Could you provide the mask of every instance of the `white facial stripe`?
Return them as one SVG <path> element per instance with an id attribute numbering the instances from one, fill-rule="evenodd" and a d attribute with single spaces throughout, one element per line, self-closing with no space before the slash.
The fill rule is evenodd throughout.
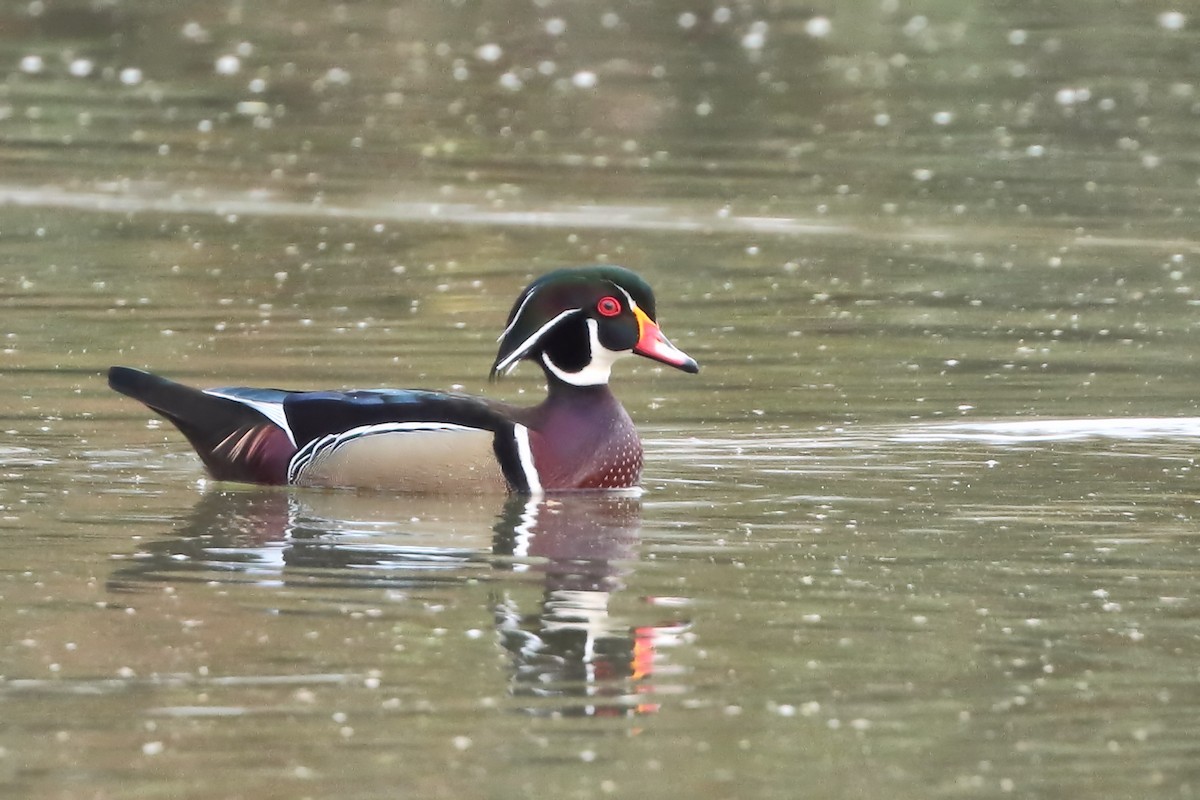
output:
<path id="1" fill-rule="evenodd" d="M 526 305 L 532 298 L 535 293 L 531 291 L 526 294 L 522 300 L 516 311 L 513 315 L 512 320 L 497 339 L 497 342 L 502 341 L 511 331 L 520 319 Z"/>
<path id="2" fill-rule="evenodd" d="M 624 288 L 619 285 L 613 284 L 615 288 L 619 290 L 624 295 L 628 302 L 629 307 L 631 311 L 639 306 L 637 304 L 633 299 L 631 295 Z"/>
<path id="3" fill-rule="evenodd" d="M 212 390 L 205 390 L 204 394 L 234 401 L 250 407 L 267 417 L 270 421 L 285 432 L 292 444 L 296 444 L 294 436 L 287 422 L 285 412 L 281 403 L 276 403 L 252 400 Z"/>
<path id="4" fill-rule="evenodd" d="M 496 371 L 506 371 L 535 346 L 542 336 L 566 317 L 580 312 L 582 310 L 577 308 L 563 311 L 537 330 L 503 360 L 496 365 Z"/>

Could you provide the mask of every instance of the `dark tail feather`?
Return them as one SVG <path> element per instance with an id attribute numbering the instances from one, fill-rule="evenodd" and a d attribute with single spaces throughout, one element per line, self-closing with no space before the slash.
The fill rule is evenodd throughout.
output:
<path id="1" fill-rule="evenodd" d="M 214 478 L 222 480 L 272 484 L 286 484 L 287 465 L 296 450 L 286 432 L 252 407 L 228 398 L 218 397 L 140 370 L 117 366 L 109 368 L 108 383 L 111 388 L 141 402 L 176 426 L 191 443 Z"/>

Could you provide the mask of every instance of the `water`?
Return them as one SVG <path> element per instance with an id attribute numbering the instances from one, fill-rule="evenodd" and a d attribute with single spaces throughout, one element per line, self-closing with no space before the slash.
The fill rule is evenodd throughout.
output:
<path id="1" fill-rule="evenodd" d="M 0 532 L 6 552 L 0 572 L 0 788 L 16 797 L 879 797 L 1194 797 L 1200 779 L 1200 694 L 1197 690 L 1195 306 L 1196 22 L 1185 8 L 1054 2 L 1032 8 L 880 3 L 810 9 L 784 4 L 379 7 L 306 3 L 61 6 L 36 2 L 0 11 L 0 395 Z M 614 385 L 647 440 L 646 493 L 639 498 L 416 498 L 256 489 L 208 482 L 182 438 L 103 385 L 108 364 L 142 365 L 194 384 L 453 388 L 533 404 L 541 391 L 531 368 L 490 386 L 485 375 L 513 295 L 536 273 L 596 260 L 635 266 L 655 285 L 664 331 L 704 367 L 693 377 L 643 361 L 618 365 Z"/>

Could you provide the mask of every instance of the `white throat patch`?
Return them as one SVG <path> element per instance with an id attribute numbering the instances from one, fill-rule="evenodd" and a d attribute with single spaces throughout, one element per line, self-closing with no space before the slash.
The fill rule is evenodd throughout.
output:
<path id="1" fill-rule="evenodd" d="M 613 363 L 621 357 L 629 355 L 632 351 L 613 351 L 603 347 L 598 338 L 598 325 L 596 320 L 588 318 L 586 322 L 589 331 L 590 361 L 584 368 L 576 372 L 570 372 L 562 369 L 552 362 L 548 354 L 542 353 L 542 360 L 547 369 L 563 382 L 577 386 L 594 386 L 608 384 Z"/>

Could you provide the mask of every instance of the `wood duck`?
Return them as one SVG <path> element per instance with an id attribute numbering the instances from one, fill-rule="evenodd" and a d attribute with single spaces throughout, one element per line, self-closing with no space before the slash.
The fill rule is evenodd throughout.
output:
<path id="1" fill-rule="evenodd" d="M 131 367 L 111 367 L 107 376 L 111 388 L 136 399 L 175 425 L 187 437 L 215 479 L 250 483 L 373 489 L 420 493 L 507 491 L 532 494 L 568 490 L 623 489 L 639 485 L 643 450 L 632 420 L 607 386 L 613 362 L 635 353 L 693 374 L 699 371 L 696 361 L 670 343 L 657 326 L 654 295 L 647 283 L 631 270 L 615 266 L 591 266 L 556 270 L 532 282 L 515 300 L 489 375 L 492 380 L 513 370 L 522 359 L 537 362 L 545 373 L 549 394 L 541 404 L 527 409 L 473 396 L 421 390 L 294 391 L 254 388 L 195 389 Z"/>

